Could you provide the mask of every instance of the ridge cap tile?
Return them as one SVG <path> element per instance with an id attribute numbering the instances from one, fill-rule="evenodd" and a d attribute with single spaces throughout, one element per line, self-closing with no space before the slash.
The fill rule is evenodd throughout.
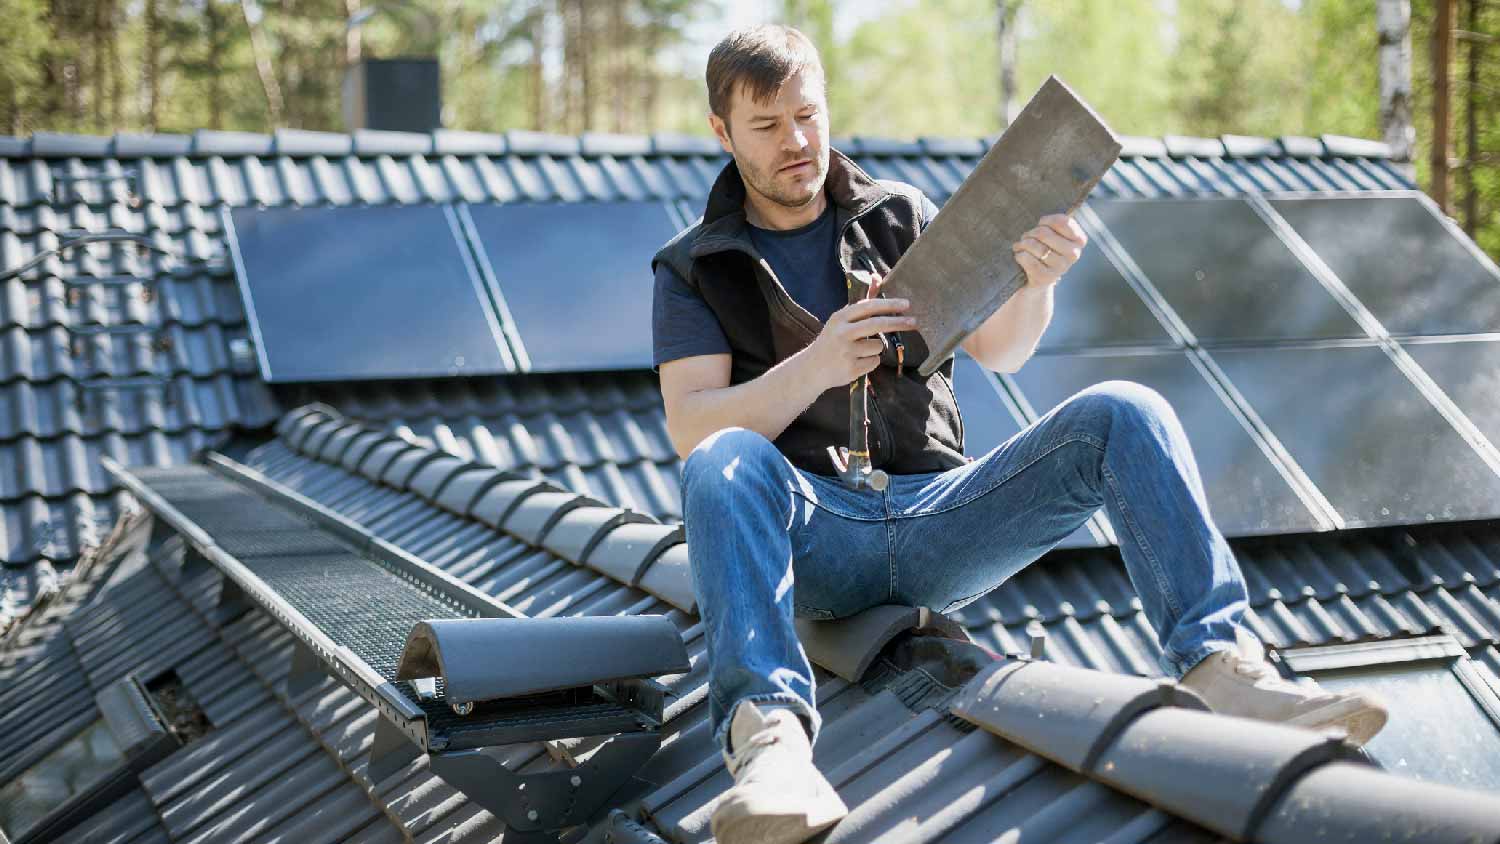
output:
<path id="1" fill-rule="evenodd" d="M 381 482 L 400 490 L 407 491 L 412 478 L 430 462 L 444 456 L 440 453 L 413 444 L 410 449 L 399 455 L 388 464 L 377 479 Z"/>
<path id="2" fill-rule="evenodd" d="M 371 450 L 383 442 L 398 441 L 398 439 L 381 431 L 370 429 L 364 429 L 354 436 L 348 446 L 339 458 L 338 465 L 352 472 L 359 473 L 359 465 L 369 454 Z"/>
<path id="3" fill-rule="evenodd" d="M 422 451 L 421 449 L 397 437 L 392 436 L 372 447 L 363 458 L 355 470 L 369 480 L 379 482 L 384 471 L 396 458 L 410 450 Z"/>
<path id="4" fill-rule="evenodd" d="M 156 157 L 167 158 L 190 155 L 193 142 L 192 135 L 172 133 L 153 133 L 117 132 L 113 135 L 112 156 L 119 159 Z"/>
<path id="5" fill-rule="evenodd" d="M 981 138 L 976 137 L 954 136 L 919 136 L 918 143 L 925 153 L 932 156 L 956 156 L 971 157 L 980 156 L 984 153 L 985 145 Z"/>
<path id="6" fill-rule="evenodd" d="M 1161 139 L 1169 155 L 1175 158 L 1189 157 L 1187 156 L 1206 158 L 1223 157 L 1225 151 L 1223 142 L 1217 138 L 1177 135 L 1165 135 Z"/>
<path id="7" fill-rule="evenodd" d="M 353 154 L 361 157 L 426 155 L 431 153 L 433 146 L 432 136 L 427 132 L 420 132 L 358 128 L 352 134 L 352 146 Z"/>
<path id="8" fill-rule="evenodd" d="M 299 418 L 292 426 L 289 435 L 286 439 L 289 446 L 298 452 L 305 453 L 303 445 L 314 431 L 321 426 L 331 423 L 336 423 L 337 420 L 317 412 L 307 414 Z"/>
<path id="9" fill-rule="evenodd" d="M 408 481 L 407 488 L 421 496 L 429 502 L 436 503 L 437 495 L 449 480 L 467 469 L 470 464 L 460 457 L 440 452 L 432 460 L 424 464 Z"/>
<path id="10" fill-rule="evenodd" d="M 1333 760 L 1368 763 L 1337 731 L 1321 732 L 1281 724 L 1169 707 L 1147 711 L 1125 726 L 1101 756 L 1091 775 L 1111 786 L 1236 840 L 1250 840 L 1260 821 L 1290 783 L 1313 768 Z"/>
<path id="11" fill-rule="evenodd" d="M 579 135 L 580 153 L 585 156 L 614 156 L 618 157 L 641 156 L 649 154 L 651 150 L 651 140 L 649 136 L 638 134 L 598 132 L 586 131 Z"/>
<path id="12" fill-rule="evenodd" d="M 356 422 L 349 421 L 334 430 L 324 442 L 316 455 L 319 460 L 333 464 L 338 464 L 342 456 L 359 435 L 369 430 Z"/>
<path id="13" fill-rule="evenodd" d="M 1009 660 L 989 667 L 965 684 L 949 708 L 958 717 L 1079 772 L 1090 773 L 1101 753 L 1130 721 L 1146 711 L 1165 706 L 1180 706 L 1208 712 L 1206 704 L 1194 693 L 1169 680 L 1155 680 L 1036 660 Z"/>
<path id="14" fill-rule="evenodd" d="M 506 143 L 503 134 L 442 128 L 432 131 L 433 145 L 432 153 L 436 155 L 477 156 L 502 155 L 506 152 Z"/>
<path id="15" fill-rule="evenodd" d="M 1122 146 L 1120 153 L 1120 158 L 1135 157 L 1145 157 L 1162 158 L 1168 155 L 1167 147 L 1161 138 L 1150 136 L 1128 135 L 1119 136 Z"/>
<path id="16" fill-rule="evenodd" d="M 317 459 L 329 437 L 347 426 L 347 420 L 335 418 L 331 418 L 309 430 L 307 436 L 298 447 L 301 452 Z"/>
<path id="17" fill-rule="evenodd" d="M 194 132 L 192 136 L 193 147 L 190 154 L 195 157 L 258 157 L 271 155 L 274 147 L 274 139 L 270 134 L 250 132 L 200 129 Z"/>
<path id="18" fill-rule="evenodd" d="M 1322 143 L 1318 138 L 1305 136 L 1285 135 L 1278 139 L 1285 154 L 1295 158 L 1315 158 L 1322 157 L 1324 153 L 1324 148 Z"/>
<path id="19" fill-rule="evenodd" d="M 1414 844 L 1467 844 L 1500 841 L 1500 799 L 1476 800 L 1474 791 L 1398 776 L 1365 765 L 1331 762 L 1306 773 L 1287 788 L 1256 829 L 1257 838 L 1271 844 L 1302 844 L 1311 828 L 1335 830 L 1344 841 L 1396 841 Z"/>
<path id="20" fill-rule="evenodd" d="M 289 438 L 289 433 L 297 421 L 303 416 L 309 413 L 316 412 L 319 406 L 317 403 L 308 403 L 293 408 L 283 413 L 272 428 L 278 436 L 284 439 Z"/>
<path id="21" fill-rule="evenodd" d="M 1328 155 L 1338 157 L 1389 159 L 1394 158 L 1394 151 L 1389 143 L 1380 140 L 1334 134 L 1323 134 L 1318 137 L 1323 144 Z"/>
<path id="22" fill-rule="evenodd" d="M 687 551 L 687 542 L 672 545 L 653 559 L 634 585 L 687 613 L 696 614 L 696 600 Z"/>
<path id="23" fill-rule="evenodd" d="M 722 148 L 711 136 L 690 133 L 674 132 L 657 132 L 650 135 L 650 144 L 652 152 L 661 155 L 696 155 L 713 156 L 724 155 Z"/>
<path id="24" fill-rule="evenodd" d="M 528 496 L 515 507 L 499 528 L 531 545 L 540 548 L 545 537 L 560 519 L 571 510 L 589 506 L 600 506 L 587 497 L 570 491 L 542 491 Z"/>
<path id="25" fill-rule="evenodd" d="M 41 158 L 108 158 L 113 137 L 73 133 L 63 133 L 47 131 L 32 132 L 30 151 L 32 157 Z"/>
<path id="26" fill-rule="evenodd" d="M 576 156 L 579 152 L 579 141 L 577 136 L 520 129 L 509 129 L 504 134 L 508 153 L 518 155 L 547 155 L 565 157 Z"/>
<path id="27" fill-rule="evenodd" d="M 470 510 L 483 493 L 505 476 L 505 472 L 492 466 L 474 463 L 467 463 L 442 486 L 433 499 L 434 503 L 445 510 L 460 516 L 471 516 Z"/>
<path id="28" fill-rule="evenodd" d="M 559 491 L 555 484 L 540 478 L 515 478 L 501 480 L 493 484 L 474 501 L 467 515 L 485 523 L 498 530 L 522 502 L 533 495 L 548 491 Z"/>
<path id="29" fill-rule="evenodd" d="M 1220 138 L 1229 157 L 1242 158 L 1275 156 L 1280 154 L 1280 147 L 1274 139 L 1262 136 L 1241 135 L 1235 134 L 1222 134 Z"/>
<path id="30" fill-rule="evenodd" d="M 607 531 L 621 524 L 626 520 L 640 515 L 619 507 L 577 507 L 563 514 L 547 532 L 545 540 L 541 543 L 543 548 L 573 564 L 581 565 L 583 560 Z"/>
<path id="31" fill-rule="evenodd" d="M 273 154 L 277 156 L 303 157 L 322 156 L 331 156 L 340 157 L 350 155 L 352 151 L 352 139 L 350 135 L 342 133 L 286 128 L 278 128 L 273 135 Z"/>
<path id="32" fill-rule="evenodd" d="M 647 522 L 620 524 L 603 536 L 584 557 L 582 564 L 626 585 L 635 585 L 652 561 L 671 546 L 685 541 L 685 530 L 682 525 L 671 525 Z"/>

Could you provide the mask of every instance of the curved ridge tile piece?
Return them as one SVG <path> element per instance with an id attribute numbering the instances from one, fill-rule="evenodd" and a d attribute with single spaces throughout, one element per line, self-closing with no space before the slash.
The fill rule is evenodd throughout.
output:
<path id="1" fill-rule="evenodd" d="M 377 445 L 383 442 L 395 442 L 405 444 L 397 438 L 380 431 L 365 429 L 354 437 L 349 446 L 339 459 L 339 465 L 353 472 L 358 472 L 361 463 Z"/>
<path id="2" fill-rule="evenodd" d="M 611 507 L 581 507 L 573 509 L 562 516 L 546 534 L 542 547 L 565 560 L 579 565 L 609 530 L 629 522 L 653 522 L 650 517 L 631 510 Z"/>
<path id="3" fill-rule="evenodd" d="M 401 455 L 410 451 L 425 454 L 424 450 L 396 437 L 388 437 L 370 450 L 357 466 L 356 471 L 370 480 L 379 481 L 386 468 Z"/>
<path id="4" fill-rule="evenodd" d="M 631 523 L 621 525 L 603 535 L 583 557 L 583 564 L 626 585 L 635 585 L 649 564 L 669 547 L 685 541 L 685 529 L 680 525 L 667 525 L 656 523 Z"/>
<path id="5" fill-rule="evenodd" d="M 540 547 L 543 540 L 552 528 L 565 514 L 574 509 L 587 506 L 604 506 L 589 498 L 572 492 L 560 492 L 545 491 L 529 496 L 517 506 L 500 527 L 528 544 Z"/>
<path id="6" fill-rule="evenodd" d="M 390 461 L 376 479 L 397 489 L 406 490 L 409 481 L 424 465 L 440 456 L 436 452 L 417 446 L 408 444 L 408 448 Z"/>
<path id="7" fill-rule="evenodd" d="M 507 476 L 501 469 L 469 464 L 461 472 L 453 476 L 442 486 L 433 499 L 434 503 L 445 510 L 460 516 L 468 516 L 471 508 L 481 494 L 488 489 L 490 485 Z"/>
<path id="8" fill-rule="evenodd" d="M 319 460 L 336 465 L 357 436 L 368 431 L 363 426 L 355 422 L 350 421 L 333 431 L 323 443 L 316 455 Z"/>
<path id="9" fill-rule="evenodd" d="M 1122 729 L 1114 743 L 1102 753 L 1092 775 L 1118 789 L 1236 840 L 1250 840 L 1257 826 L 1289 784 L 1312 769 L 1333 760 L 1370 764 L 1337 732 L 1320 732 L 1286 725 L 1169 707 L 1147 711 Z"/>
<path id="10" fill-rule="evenodd" d="M 298 451 L 302 451 L 302 445 L 314 429 L 319 426 L 331 422 L 333 418 L 321 412 L 314 411 L 302 415 L 295 420 L 289 428 L 285 439 L 289 446 Z"/>
<path id="11" fill-rule="evenodd" d="M 417 493 L 429 501 L 435 501 L 438 493 L 448 480 L 464 470 L 469 464 L 460 458 L 451 456 L 439 456 L 424 464 L 410 479 L 407 485 L 409 489 Z"/>
<path id="12" fill-rule="evenodd" d="M 1144 712 L 1164 706 L 1178 706 L 1207 712 L 1208 708 L 1196 694 L 1169 680 L 1154 680 L 1046 662 L 1014 660 L 994 664 L 964 686 L 949 708 L 956 716 L 1076 771 L 1088 774 L 1125 725 Z"/>
<path id="13" fill-rule="evenodd" d="M 927 608 L 889 604 L 876 606 L 849 617 L 833 620 L 795 619 L 794 624 L 809 659 L 849 682 L 859 682 L 884 646 L 906 631 L 913 630 L 965 642 L 973 642 L 961 626 L 946 617 Z"/>
<path id="14" fill-rule="evenodd" d="M 679 543 L 670 547 L 653 560 L 634 585 L 685 612 L 696 613 L 696 600 L 686 543 Z"/>
<path id="15" fill-rule="evenodd" d="M 499 529 L 517 507 L 527 498 L 535 494 L 546 492 L 563 492 L 561 488 L 548 480 L 532 478 L 517 478 L 509 480 L 503 480 L 493 485 L 471 506 L 469 515 L 495 528 Z"/>
<path id="16" fill-rule="evenodd" d="M 659 615 L 597 617 L 444 619 L 418 622 L 409 634 L 397 667 L 396 680 L 406 680 L 440 676 L 444 678 L 444 697 L 453 703 L 505 699 L 623 679 L 661 676 L 691 670 L 686 648 L 669 618 Z"/>
<path id="17" fill-rule="evenodd" d="M 1465 844 L 1500 841 L 1500 799 L 1477 800 L 1473 791 L 1400 777 L 1365 766 L 1332 762 L 1299 778 L 1284 794 L 1256 830 L 1257 839 L 1272 844 L 1300 844 L 1308 839 L 1308 829 L 1337 830 L 1337 840 L 1354 842 L 1379 841 L 1394 844 Z"/>
<path id="18" fill-rule="evenodd" d="M 332 435 L 349 425 L 349 421 L 339 418 L 329 418 L 322 423 L 313 427 L 302 442 L 299 448 L 304 454 L 316 457 L 320 454 L 325 444 Z"/>
<path id="19" fill-rule="evenodd" d="M 324 406 L 318 403 L 310 403 L 292 409 L 283 414 L 276 424 L 274 430 L 278 436 L 287 439 L 294 428 L 303 417 L 313 413 L 324 414 Z"/>

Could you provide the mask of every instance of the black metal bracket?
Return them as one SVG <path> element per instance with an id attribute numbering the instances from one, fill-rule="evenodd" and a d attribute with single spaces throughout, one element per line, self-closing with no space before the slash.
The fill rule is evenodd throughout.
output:
<path id="1" fill-rule="evenodd" d="M 506 769 L 498 759 L 482 750 L 431 753 L 429 761 L 432 772 L 506 823 L 506 840 L 524 844 L 556 844 L 559 830 L 588 822 L 660 747 L 661 734 L 653 732 L 619 734 L 609 738 L 575 768 L 524 774 Z"/>

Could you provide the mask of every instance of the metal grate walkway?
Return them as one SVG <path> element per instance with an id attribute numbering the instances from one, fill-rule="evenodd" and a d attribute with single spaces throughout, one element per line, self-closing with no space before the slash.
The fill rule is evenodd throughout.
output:
<path id="1" fill-rule="evenodd" d="M 515 699 L 478 702 L 467 715 L 457 715 L 444 698 L 440 679 L 435 697 L 419 695 L 411 682 L 394 680 L 398 663 L 408 634 L 419 621 L 467 617 L 474 615 L 428 586 L 402 576 L 398 567 L 357 550 L 339 536 L 253 490 L 205 466 L 191 464 L 129 470 L 143 486 L 208 535 L 216 546 L 239 562 L 273 594 L 303 616 L 337 646 L 347 649 L 425 714 L 430 746 L 452 749 L 487 746 L 546 737 L 565 724 L 594 728 L 639 729 L 638 713 L 590 690 L 575 690 Z M 497 654 L 497 671 L 504 657 Z"/>

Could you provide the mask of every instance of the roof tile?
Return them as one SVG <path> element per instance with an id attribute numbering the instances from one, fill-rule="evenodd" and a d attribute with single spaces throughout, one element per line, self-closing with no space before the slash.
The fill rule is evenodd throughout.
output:
<path id="1" fill-rule="evenodd" d="M 600 506 L 597 502 L 575 493 L 543 491 L 526 497 L 511 513 L 499 527 L 532 546 L 539 546 L 556 523 L 568 512 L 579 507 Z"/>
<path id="2" fill-rule="evenodd" d="M 647 592 L 686 612 L 696 613 L 696 603 L 686 542 L 672 546 L 651 561 L 645 572 L 635 584 Z"/>
<path id="3" fill-rule="evenodd" d="M 583 564 L 624 584 L 635 585 L 649 564 L 659 555 L 671 546 L 685 541 L 685 533 L 680 525 L 676 526 L 650 523 L 631 523 L 618 526 L 603 536 L 583 558 Z"/>

